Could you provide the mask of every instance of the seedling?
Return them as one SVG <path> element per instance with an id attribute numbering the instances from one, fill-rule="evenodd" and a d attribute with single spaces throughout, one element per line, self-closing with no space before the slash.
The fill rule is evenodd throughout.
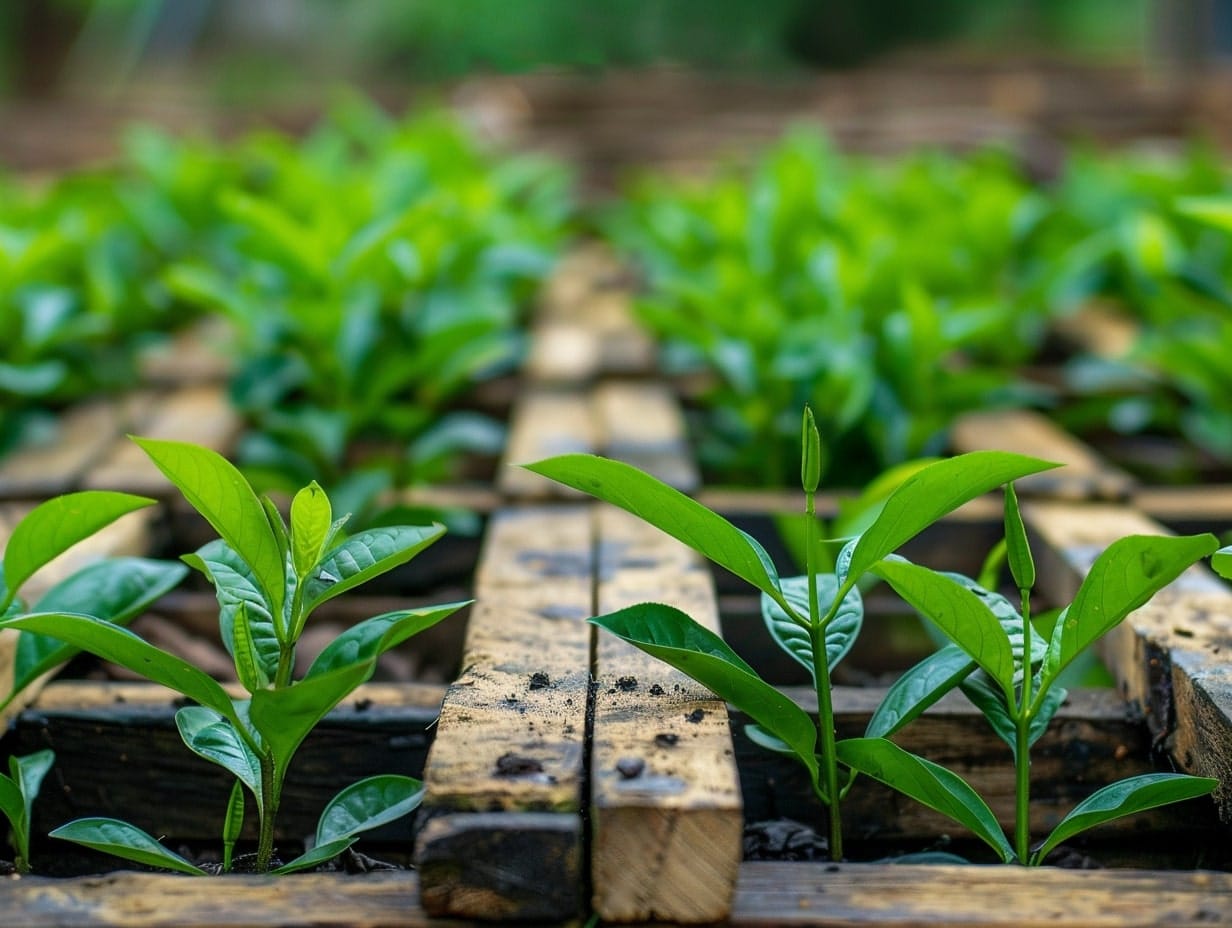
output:
<path id="1" fill-rule="evenodd" d="M 1066 698 L 1066 691 L 1057 684 L 1061 672 L 1098 638 L 1113 628 L 1191 565 L 1215 552 L 1218 542 L 1212 534 L 1177 537 L 1131 536 L 1115 541 L 1094 562 L 1071 604 L 1061 613 L 1047 642 L 1035 635 L 1032 627 L 1030 593 L 1035 584 L 1035 568 L 1012 482 L 1005 487 L 1005 533 L 1008 564 L 1021 601 L 1021 612 L 1009 600 L 965 577 L 933 571 L 895 556 L 872 566 L 872 570 L 953 641 L 906 673 L 893 685 L 869 724 L 865 738 L 842 742 L 838 756 L 847 766 L 881 781 L 969 827 L 1005 861 L 1037 866 L 1056 845 L 1094 826 L 1144 810 L 1210 793 L 1219 783 L 1215 779 L 1167 773 L 1141 775 L 1106 785 L 1078 804 L 1037 847 L 1031 848 L 1029 827 L 1030 751 Z M 1016 774 L 1015 830 L 1011 845 L 982 798 L 958 776 L 885 740 L 955 687 L 960 687 L 1011 750 Z"/>
<path id="2" fill-rule="evenodd" d="M 857 584 L 863 574 L 934 521 L 968 501 L 1008 481 L 1056 466 L 1041 460 L 1003 452 L 977 452 L 925 466 L 892 492 L 872 524 L 840 553 L 836 573 L 819 573 L 814 566 L 819 543 L 814 501 L 821 471 L 820 440 L 811 414 L 806 409 L 803 427 L 802 481 L 809 519 L 806 546 L 811 568 L 805 576 L 781 578 L 766 551 L 756 540 L 697 502 L 630 465 L 588 455 L 570 454 L 527 465 L 529 469 L 624 509 L 654 525 L 760 590 L 766 622 L 777 644 L 812 674 L 819 707 L 817 722 L 757 673 L 720 638 L 674 607 L 646 602 L 590 620 L 690 676 L 755 720 L 747 730 L 751 738 L 766 747 L 794 756 L 808 771 L 815 795 L 829 810 L 830 853 L 837 861 L 843 854 L 840 804 L 854 777 L 842 767 L 831 702 L 830 674 L 851 648 L 862 626 L 863 607 Z"/>
<path id="3" fill-rule="evenodd" d="M 131 632 L 91 616 L 61 612 L 33 614 L 9 620 L 8 626 L 49 635 L 110 660 L 180 693 L 199 704 L 180 709 L 175 718 L 182 739 L 191 750 L 232 773 L 254 799 L 258 821 L 257 872 L 269 871 L 274 857 L 274 827 L 287 771 L 299 745 L 325 715 L 372 675 L 378 656 L 463 607 L 464 603 L 401 610 L 372 617 L 343 632 L 320 653 L 300 680 L 293 679 L 296 645 L 312 612 L 323 603 L 410 560 L 444 533 L 442 525 L 384 527 L 346 536 L 324 492 L 314 482 L 294 495 L 288 525 L 270 499 L 259 498 L 234 466 L 214 451 L 184 443 L 135 438 L 156 465 L 221 536 L 183 559 L 214 583 L 220 608 L 220 632 L 248 698 L 232 698 L 213 678 L 180 658 L 152 646 Z M 418 804 L 423 785 L 409 777 L 381 776 L 365 779 L 341 791 L 323 812 L 314 848 L 276 870 L 285 873 L 322 863 L 352 845 L 359 833 L 408 813 Z M 91 818 L 70 822 L 52 834 L 140 862 L 190 873 L 204 872 L 139 829 L 115 819 Z M 243 806 L 233 789 L 223 828 L 224 846 L 233 847 Z"/>
<path id="4" fill-rule="evenodd" d="M 54 751 L 43 750 L 20 757 L 9 757 L 10 776 L 0 775 L 0 809 L 9 821 L 11 833 L 11 842 L 16 853 L 13 863 L 18 873 L 28 873 L 30 868 L 30 829 L 32 806 L 39 793 L 43 779 L 54 762 Z"/>

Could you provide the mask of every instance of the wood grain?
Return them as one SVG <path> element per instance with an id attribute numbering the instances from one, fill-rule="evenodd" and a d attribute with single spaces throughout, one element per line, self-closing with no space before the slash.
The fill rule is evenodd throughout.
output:
<path id="1" fill-rule="evenodd" d="M 591 859 L 594 910 L 602 919 L 623 922 L 659 919 L 675 922 L 710 922 L 726 917 L 741 852 L 742 806 L 726 705 L 688 677 L 605 632 L 596 640 L 596 688 L 592 744 Z M 719 630 L 711 576 L 698 555 L 670 537 L 621 510 L 604 506 L 598 513 L 600 555 L 597 611 L 604 613 L 649 600 L 674 605 L 711 630 Z"/>
<path id="2" fill-rule="evenodd" d="M 688 443 L 684 420 L 676 400 L 668 387 L 659 383 L 620 381 L 605 381 L 596 388 L 594 396 L 595 415 L 598 421 L 602 451 L 607 456 L 638 467 L 677 489 L 687 493 L 695 492 L 700 487 L 700 476 Z"/>
<path id="3" fill-rule="evenodd" d="M 597 450 L 598 437 L 591 413 L 589 398 L 574 391 L 531 386 L 527 388 L 514 407 L 505 452 L 497 479 L 498 488 L 507 498 L 532 500 L 578 498 L 581 494 L 515 465 L 533 462 L 549 456 L 574 452 L 593 452 Z"/>
<path id="4" fill-rule="evenodd" d="M 583 866 L 581 816 L 590 656 L 593 561 L 590 506 L 543 506 L 501 510 L 492 517 L 478 571 L 460 678 L 449 688 L 425 774 L 427 789 L 423 813 L 431 821 L 418 840 L 416 855 L 422 872 L 425 905 L 435 914 L 478 918 L 490 912 L 495 893 L 503 899 L 501 912 L 545 919 L 545 901 L 558 918 L 570 917 L 580 910 Z M 524 829 L 542 836 L 552 853 L 512 852 Z M 477 828 L 475 814 L 487 815 Z"/>

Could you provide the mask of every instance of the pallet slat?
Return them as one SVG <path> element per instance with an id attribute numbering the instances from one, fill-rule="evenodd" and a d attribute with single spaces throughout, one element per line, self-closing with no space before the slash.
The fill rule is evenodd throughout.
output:
<path id="1" fill-rule="evenodd" d="M 588 398 L 573 392 L 532 386 L 525 391 L 514 408 L 502 465 L 497 478 L 498 489 L 510 499 L 524 499 L 579 498 L 580 494 L 515 465 L 533 462 L 549 456 L 574 452 L 594 452 L 597 448 L 598 438 Z"/>
<path id="2" fill-rule="evenodd" d="M 425 772 L 427 790 L 422 813 L 428 820 L 415 848 L 425 908 L 434 914 L 460 917 L 567 918 L 581 911 L 583 870 L 581 815 L 589 673 L 593 565 L 591 513 L 588 505 L 509 509 L 497 512 L 491 519 L 479 570 L 460 677 L 449 689 Z"/>
<path id="3" fill-rule="evenodd" d="M 694 681 L 609 634 L 600 632 L 596 644 L 596 689 L 592 740 L 591 865 L 594 911 L 605 921 L 713 922 L 726 916 L 741 854 L 742 806 L 726 706 Z M 649 600 L 675 605 L 711 630 L 719 630 L 712 580 L 700 558 L 685 546 L 621 510 L 603 506 L 598 512 L 599 562 L 598 611 L 604 613 Z"/>

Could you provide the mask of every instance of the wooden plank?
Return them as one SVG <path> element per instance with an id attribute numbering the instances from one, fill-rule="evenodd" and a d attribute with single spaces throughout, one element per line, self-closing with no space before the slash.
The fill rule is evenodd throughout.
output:
<path id="1" fill-rule="evenodd" d="M 596 387 L 594 402 L 596 415 L 600 423 L 601 445 L 605 455 L 628 463 L 648 472 L 683 492 L 690 493 L 699 489 L 700 477 L 688 443 L 684 420 L 675 397 L 665 385 L 651 382 L 607 381 Z"/>
<path id="2" fill-rule="evenodd" d="M 1052 324 L 1052 328 L 1058 337 L 1071 346 L 1088 354 L 1110 360 L 1117 360 L 1126 357 L 1134 345 L 1140 333 L 1141 327 L 1139 322 L 1110 306 L 1091 302 L 1071 315 L 1057 319 Z"/>
<path id="3" fill-rule="evenodd" d="M 419 879 L 416 873 L 383 871 L 359 875 L 328 873 L 297 875 L 293 878 L 232 875 L 198 879 L 169 874 L 121 872 L 69 879 L 38 877 L 9 878 L 0 883 L 0 905 L 6 925 L 25 928 L 98 928 L 121 925 L 130 928 L 252 928 L 293 924 L 345 928 L 429 928 L 443 924 L 427 916 L 419 902 Z M 473 923 L 455 921 L 446 923 L 457 928 Z"/>
<path id="4" fill-rule="evenodd" d="M 1178 532 L 1186 533 L 1210 530 L 1220 534 L 1232 527 L 1232 484 L 1202 484 L 1186 486 L 1140 486 L 1135 489 L 1132 499 L 1134 507 Z"/>
<path id="5" fill-rule="evenodd" d="M 590 326 L 567 320 L 551 320 L 537 324 L 532 333 L 530 349 L 522 371 L 530 381 L 541 383 L 584 383 L 595 377 L 601 366 L 601 346 L 598 334 Z"/>
<path id="6" fill-rule="evenodd" d="M 541 506 L 501 510 L 491 519 L 476 579 L 475 596 L 459 679 L 449 688 L 425 774 L 427 788 L 423 813 L 430 821 L 417 842 L 416 859 L 422 876 L 424 907 L 433 914 L 470 917 L 568 918 L 581 911 L 583 870 L 581 817 L 590 657 L 590 630 L 584 619 L 592 614 L 593 550 L 590 506 Z"/>
<path id="7" fill-rule="evenodd" d="M 1146 928 L 1150 926 L 1202 926 L 1224 922 L 1232 908 L 1232 874 L 1205 871 L 1167 872 L 1144 870 L 1068 870 L 1052 868 L 931 866 L 923 867 L 883 864 L 783 864 L 750 862 L 742 864 L 731 925 L 773 928 L 804 925 L 841 927 L 871 925 L 887 928 L 928 925 L 1009 926 L 1016 928 Z"/>
<path id="8" fill-rule="evenodd" d="M 231 324 L 223 315 L 215 315 L 199 320 L 183 330 L 155 344 L 142 352 L 139 361 L 142 382 L 150 385 L 173 386 L 208 383 L 220 383 L 228 377 L 234 365 L 228 354 L 228 342 L 235 337 Z"/>
<path id="9" fill-rule="evenodd" d="M 213 385 L 187 387 L 158 398 L 149 416 L 137 425 L 141 437 L 193 442 L 226 454 L 239 431 L 240 420 L 221 387 Z M 112 489 L 163 497 L 175 493 L 169 482 L 136 444 L 126 439 L 115 444 L 82 483 L 85 488 Z"/>
<path id="10" fill-rule="evenodd" d="M 143 393 L 106 401 L 92 402 L 71 408 L 60 416 L 55 432 L 49 441 L 26 445 L 5 457 L 0 468 L 0 499 L 45 499 L 77 488 L 90 467 L 104 456 L 108 450 L 150 412 L 151 395 Z"/>
<path id="11" fill-rule="evenodd" d="M 956 453 L 977 450 L 999 450 L 1019 453 L 1065 464 L 1063 468 L 1032 475 L 1017 482 L 1016 486 L 1021 494 L 1073 500 L 1124 500 L 1132 493 L 1136 480 L 1106 461 L 1084 443 L 1060 429 L 1045 416 L 1035 411 L 1022 409 L 970 413 L 959 418 L 951 428 L 951 446 Z"/>
<path id="12" fill-rule="evenodd" d="M 128 820 L 152 833 L 187 841 L 218 842 L 219 822 L 233 782 L 222 769 L 197 757 L 182 744 L 173 717 L 183 701 L 176 693 L 148 683 L 52 682 L 15 720 L 7 745 L 17 756 L 45 748 L 56 750 L 56 763 L 35 806 L 36 831 L 41 833 L 80 815 L 108 815 Z M 366 684 L 328 715 L 302 745 L 291 766 L 278 817 L 278 839 L 295 843 L 313 832 L 322 808 L 340 789 L 362 778 L 383 772 L 421 776 L 445 687 L 408 684 Z M 372 841 L 397 841 L 410 850 L 412 822 L 406 818 L 369 834 Z M 250 838 L 255 836 L 255 821 L 249 821 Z"/>
<path id="13" fill-rule="evenodd" d="M 1215 797 L 1223 821 L 1232 822 L 1232 719 L 1232 675 L 1228 668 L 1228 653 L 1232 643 L 1232 591 L 1203 566 L 1196 564 L 1100 641 L 1100 655 L 1117 680 L 1121 695 L 1145 717 L 1156 747 L 1169 753 L 1182 770 L 1221 778 Z M 1023 508 L 1025 520 L 1044 542 L 1043 572 L 1068 602 L 1098 553 L 1114 540 L 1130 534 L 1168 534 L 1164 528 L 1138 511 L 1117 507 L 1072 507 L 1034 502 Z"/>
<path id="14" fill-rule="evenodd" d="M 672 922 L 712 922 L 726 917 L 741 853 L 742 803 L 725 704 L 684 675 L 611 635 L 599 634 L 596 646 L 596 694 L 593 717 L 591 806 L 593 907 L 601 919 L 622 922 L 660 919 Z M 600 557 L 597 611 L 604 613 L 649 600 L 675 605 L 709 628 L 718 632 L 718 615 L 710 573 L 698 554 L 622 510 L 603 506 L 598 515 Z"/>
<path id="15" fill-rule="evenodd" d="M 592 452 L 596 450 L 598 437 L 588 397 L 569 391 L 530 386 L 514 408 L 505 453 L 497 480 L 498 489 L 510 499 L 578 498 L 578 493 L 514 465 L 532 462 L 554 455 L 573 452 Z"/>
<path id="16" fill-rule="evenodd" d="M 1032 752 L 1032 833 L 1042 838 L 1082 799 L 1107 782 L 1158 769 L 1152 755 L 1150 736 L 1139 715 L 1113 690 L 1075 690 Z M 1009 749 L 993 733 L 981 714 L 959 693 L 950 694 L 894 737 L 898 744 L 960 774 L 983 796 L 1004 828 L 1013 828 L 1016 790 Z M 860 779 L 844 803 L 843 813 L 850 854 L 867 859 L 907 848 L 933 845 L 941 834 L 965 841 L 977 860 L 987 851 L 950 820 L 875 782 Z M 742 732 L 749 719 L 736 712 L 733 723 L 747 822 L 786 818 L 804 823 L 825 834 L 824 814 L 799 763 L 756 746 Z M 1224 839 L 1213 818 L 1209 800 L 1186 805 L 1166 807 L 1103 826 L 1095 835 L 1128 857 L 1145 849 L 1134 841 L 1146 835 L 1161 855 L 1168 846 L 1179 858 L 1206 845 L 1220 847 Z M 885 688 L 839 686 L 833 692 L 839 737 L 860 737 L 885 694 Z M 784 687 L 784 691 L 809 713 L 816 714 L 816 697 L 808 687 Z"/>

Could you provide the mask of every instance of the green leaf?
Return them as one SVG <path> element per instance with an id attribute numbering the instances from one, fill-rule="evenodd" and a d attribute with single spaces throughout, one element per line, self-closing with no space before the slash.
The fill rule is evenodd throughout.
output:
<path id="1" fill-rule="evenodd" d="M 1048 646 L 1040 673 L 1041 685 L 1046 687 L 1084 649 L 1123 620 L 1129 613 L 1145 604 L 1154 594 L 1174 580 L 1193 563 L 1213 553 L 1219 547 L 1216 538 L 1210 533 L 1190 536 L 1129 536 L 1113 542 L 1094 562 L 1073 600 L 1058 619 Z"/>
<path id="2" fill-rule="evenodd" d="M 803 415 L 801 445 L 802 449 L 801 462 L 801 479 L 802 487 L 806 493 L 815 493 L 825 468 L 825 463 L 820 436 L 812 410 L 806 404 Z"/>
<path id="3" fill-rule="evenodd" d="M 762 614 L 771 635 L 778 645 L 812 674 L 814 670 L 812 641 L 809 631 L 794 621 L 769 595 L 762 593 L 761 598 Z M 824 630 L 828 667 L 832 670 L 850 650 L 859 634 L 863 618 L 863 602 L 858 589 L 852 588 L 846 595 L 837 613 Z M 808 577 L 800 576 L 781 580 L 782 596 L 806 618 L 809 613 Z M 834 574 L 819 574 L 817 578 L 819 608 L 824 616 L 838 592 L 838 580 Z"/>
<path id="4" fill-rule="evenodd" d="M 404 817 L 420 805 L 424 792 L 423 782 L 410 777 L 390 774 L 370 777 L 350 785 L 338 793 L 324 809 L 318 823 L 315 840 L 319 844 L 340 838 L 353 836 Z"/>
<path id="5" fill-rule="evenodd" d="M 227 770 L 252 791 L 260 809 L 264 807 L 260 760 L 232 723 L 211 709 L 199 706 L 188 706 L 178 710 L 175 717 L 176 724 L 184 744 L 195 753 Z"/>
<path id="6" fill-rule="evenodd" d="M 4 551 L 3 576 L 6 593 L 0 612 L 4 612 L 23 584 L 38 570 L 60 554 L 126 514 L 153 504 L 156 500 L 113 491 L 84 491 L 62 495 L 38 505 L 13 529 Z"/>
<path id="7" fill-rule="evenodd" d="M 49 836 L 74 842 L 96 850 L 149 866 L 194 875 L 205 875 L 205 871 L 168 849 L 143 830 L 119 820 L 100 817 L 89 817 L 75 820 L 49 832 Z"/>
<path id="8" fill-rule="evenodd" d="M 877 564 L 873 572 L 888 582 L 903 599 L 936 625 L 1009 693 L 1013 690 L 1014 662 L 1008 637 L 993 613 L 983 601 L 971 591 L 943 574 L 902 560 L 888 559 Z"/>
<path id="9" fill-rule="evenodd" d="M 26 803 L 19 786 L 7 776 L 0 775 L 0 810 L 6 817 L 13 833 L 13 843 L 18 855 L 24 857 L 23 845 L 28 845 L 29 831 L 29 820 L 25 811 Z"/>
<path id="10" fill-rule="evenodd" d="M 887 785 L 964 826 L 994 849 L 1005 863 L 1013 861 L 1014 853 L 994 815 L 977 793 L 960 777 L 947 769 L 906 751 L 886 739 L 875 738 L 841 740 L 837 746 L 837 755 L 840 762 Z"/>
<path id="11" fill-rule="evenodd" d="M 976 451 L 933 463 L 912 475 L 890 495 L 874 523 L 861 535 L 853 553 L 850 572 L 860 575 L 942 516 L 975 498 L 1010 481 L 1059 466 L 1054 463 L 1008 452 Z"/>
<path id="12" fill-rule="evenodd" d="M 1034 562 L 1013 483 L 1005 484 L 1004 515 L 1006 554 L 1009 567 L 1017 588 L 1021 591 L 1030 590 L 1034 587 L 1036 578 Z"/>
<path id="13" fill-rule="evenodd" d="M 316 571 L 304 583 L 303 617 L 324 602 L 410 560 L 421 551 L 443 536 L 445 529 L 439 522 L 428 526 L 394 526 L 374 528 L 353 535 L 327 553 L 321 560 Z"/>
<path id="14" fill-rule="evenodd" d="M 132 670 L 148 680 L 168 687 L 218 712 L 235 724 L 240 724 L 230 697 L 216 681 L 184 660 L 152 646 L 131 632 L 104 620 L 89 616 L 61 613 L 32 613 L 5 622 L 6 627 L 46 634 Z"/>
<path id="15" fill-rule="evenodd" d="M 329 538 L 333 519 L 330 502 L 325 491 L 313 480 L 308 486 L 300 490 L 293 499 L 290 512 L 290 526 L 292 561 L 296 576 L 303 580 L 317 563 Z"/>
<path id="16" fill-rule="evenodd" d="M 796 755 L 795 750 L 789 745 L 769 732 L 761 726 L 754 723 L 750 723 L 744 726 L 745 733 L 749 740 L 761 747 L 776 753 L 792 756 Z"/>
<path id="17" fill-rule="evenodd" d="M 815 750 L 817 729 L 807 713 L 775 688 L 761 679 L 721 638 L 703 627 L 679 610 L 665 604 L 643 603 L 589 620 L 638 648 L 674 667 L 738 708 L 776 738 L 788 745 L 809 771 L 816 784 L 819 773 Z"/>
<path id="18" fill-rule="evenodd" d="M 280 615 L 285 595 L 285 564 L 279 545 L 260 501 L 238 469 L 215 451 L 188 443 L 140 438 L 133 438 L 159 469 L 181 492 L 189 503 L 204 517 L 226 542 L 248 565 L 273 614 Z"/>
<path id="19" fill-rule="evenodd" d="M 248 692 L 253 693 L 270 685 L 271 679 L 265 672 L 257 647 L 252 628 L 249 622 L 247 608 L 242 603 L 233 615 L 233 655 L 238 679 Z"/>
<path id="20" fill-rule="evenodd" d="M 890 686 L 866 727 L 865 737 L 887 737 L 895 733 L 920 715 L 963 681 L 978 667 L 965 651 L 953 643 L 940 649 L 905 672 Z"/>
<path id="21" fill-rule="evenodd" d="M 202 572 L 214 586 L 219 606 L 219 625 L 222 641 L 229 654 L 235 656 L 235 616 L 242 607 L 247 613 L 250 634 L 265 676 L 272 679 L 276 673 L 280 655 L 280 644 L 270 611 L 270 605 L 258 585 L 247 563 L 224 541 L 218 539 L 204 545 L 194 554 L 183 556 L 184 562 Z"/>
<path id="22" fill-rule="evenodd" d="M 704 556 L 772 597 L 780 594 L 779 578 L 770 558 L 758 542 L 723 518 L 690 498 L 653 477 L 627 464 L 587 454 L 568 454 L 525 465 L 527 469 L 624 509 L 679 540 Z"/>
<path id="23" fill-rule="evenodd" d="M 1211 566 L 1218 574 L 1226 579 L 1232 579 L 1232 545 L 1221 548 L 1212 555 L 1211 560 Z"/>
<path id="24" fill-rule="evenodd" d="M 1066 840 L 1094 826 L 1156 807 L 1209 794 L 1218 786 L 1218 779 L 1168 773 L 1158 773 L 1136 776 L 1105 786 L 1082 801 L 1062 820 L 1032 856 L 1032 863 L 1037 864 L 1045 858 L 1050 851 Z"/>
<path id="25" fill-rule="evenodd" d="M 251 724 L 268 748 L 275 763 L 276 775 L 285 773 L 294 754 L 303 740 L 323 717 L 358 686 L 371 677 L 375 660 L 368 660 L 300 681 L 284 688 L 258 690 L 252 696 L 248 716 Z"/>
<path id="26" fill-rule="evenodd" d="M 231 871 L 234 852 L 234 848 L 242 832 L 245 815 L 245 800 L 243 783 L 237 779 L 233 784 L 224 818 L 222 837 L 223 845 L 223 856 L 222 867 L 224 874 Z"/>
<path id="27" fill-rule="evenodd" d="M 386 651 L 441 621 L 469 603 L 470 601 L 392 612 L 370 618 L 351 627 L 332 640 L 318 655 L 304 677 L 304 680 L 364 661 L 374 660 Z"/>
<path id="28" fill-rule="evenodd" d="M 124 557 L 107 559 L 86 566 L 50 589 L 35 605 L 34 611 L 87 613 L 119 625 L 125 625 L 178 584 L 186 572 L 184 565 L 148 559 Z M 0 709 L 39 677 L 69 660 L 79 649 L 46 635 L 25 632 L 18 636 L 13 665 L 13 685 L 8 697 L 0 703 Z"/>
<path id="29" fill-rule="evenodd" d="M 40 791 L 44 778 L 54 764 L 55 758 L 54 750 L 45 749 L 19 757 L 11 757 L 9 763 L 12 780 L 22 797 L 24 829 L 24 835 L 19 836 L 19 853 L 22 859 L 28 861 L 29 851 L 29 824 L 32 820 L 32 806 Z"/>
<path id="30" fill-rule="evenodd" d="M 273 874 L 283 875 L 308 869 L 328 862 L 349 848 L 358 840 L 358 836 L 348 836 L 317 845 L 310 850 L 289 862 L 271 871 Z"/>

